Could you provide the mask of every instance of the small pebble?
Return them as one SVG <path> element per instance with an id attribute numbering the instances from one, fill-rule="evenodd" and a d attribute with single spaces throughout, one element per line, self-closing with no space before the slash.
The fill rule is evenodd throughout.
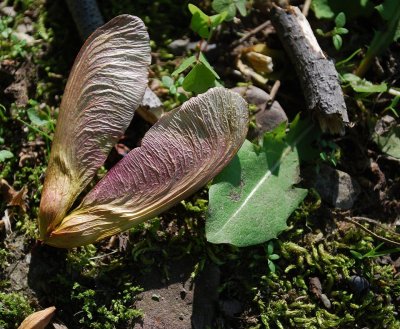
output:
<path id="1" fill-rule="evenodd" d="M 321 294 L 320 297 L 320 299 L 326 308 L 329 309 L 331 308 L 331 303 L 327 296 L 325 294 Z"/>
<path id="2" fill-rule="evenodd" d="M 3 14 L 7 16 L 14 17 L 16 16 L 16 12 L 12 6 L 7 6 L 2 8 L 1 7 L 0 12 Z"/>

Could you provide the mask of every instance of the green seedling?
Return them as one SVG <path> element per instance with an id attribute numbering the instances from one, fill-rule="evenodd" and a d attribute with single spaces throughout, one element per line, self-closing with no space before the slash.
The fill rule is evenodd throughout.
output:
<path id="1" fill-rule="evenodd" d="M 267 256 L 268 262 L 268 267 L 270 271 L 270 272 L 275 273 L 276 270 L 276 266 L 274 262 L 280 258 L 280 256 L 274 253 L 274 243 L 275 242 L 271 241 L 264 247 Z"/>
<path id="2" fill-rule="evenodd" d="M 52 116 L 49 106 L 41 106 L 36 100 L 30 99 L 28 102 L 28 108 L 26 114 L 30 122 L 31 123 L 27 122 L 21 118 L 15 118 L 20 122 L 29 128 L 29 129 L 45 139 L 50 142 L 52 140 L 52 136 L 50 136 L 54 133 L 55 127 L 55 121 Z M 30 137 L 33 139 L 35 137 Z"/>
<path id="3" fill-rule="evenodd" d="M 172 73 L 172 77 L 176 77 L 188 69 L 191 69 L 189 71 L 182 81 L 182 86 L 186 91 L 198 94 L 205 92 L 211 87 L 220 86 L 219 80 L 219 76 L 212 67 L 202 52 L 202 45 L 205 41 L 209 42 L 215 29 L 226 19 L 227 15 L 225 11 L 219 14 L 211 16 L 206 15 L 206 14 L 193 4 L 189 4 L 188 7 L 192 15 L 191 24 L 191 29 L 202 38 L 199 42 L 197 53 L 183 60 L 180 66 Z"/>
<path id="4" fill-rule="evenodd" d="M 340 159 L 341 155 L 341 151 L 338 145 L 332 141 L 328 140 L 322 139 L 319 141 L 319 145 L 321 149 L 321 151 L 319 154 L 320 159 L 324 162 L 331 164 L 336 167 Z"/>
<path id="5" fill-rule="evenodd" d="M 400 117 L 398 111 L 398 105 L 400 98 L 400 96 L 395 96 L 391 101 L 391 103 L 385 108 L 383 112 L 385 112 L 389 111 L 397 118 L 399 118 Z"/>
<path id="6" fill-rule="evenodd" d="M 183 87 L 184 77 L 180 75 L 176 80 L 172 77 L 168 76 L 163 76 L 162 78 L 162 82 L 165 87 L 169 89 L 169 94 L 173 96 L 175 101 L 174 100 L 174 104 L 180 104 L 186 101 L 187 101 L 188 97 L 181 89 Z"/>
<path id="7" fill-rule="evenodd" d="M 363 260 L 369 258 L 374 258 L 400 252 L 400 248 L 396 248 L 383 250 L 378 250 L 385 244 L 381 242 L 378 246 L 372 249 L 366 253 L 362 254 L 354 250 L 350 250 L 350 252 L 356 260 Z"/>
<path id="8" fill-rule="evenodd" d="M 323 32 L 321 29 L 317 29 L 316 32 L 319 35 L 325 37 L 331 37 L 334 46 L 338 51 L 342 46 L 343 42 L 342 37 L 342 35 L 348 34 L 348 29 L 344 28 L 344 26 L 346 22 L 346 18 L 345 14 L 342 12 L 336 16 L 334 23 L 335 21 L 335 26 L 332 30 L 327 32 Z"/>
<path id="9" fill-rule="evenodd" d="M 192 4 L 189 4 L 188 7 L 192 15 L 191 24 L 190 26 L 192 30 L 198 34 L 201 38 L 206 39 L 210 39 L 214 30 L 227 18 L 227 13 L 223 12 L 217 15 L 209 16 L 196 6 Z"/>

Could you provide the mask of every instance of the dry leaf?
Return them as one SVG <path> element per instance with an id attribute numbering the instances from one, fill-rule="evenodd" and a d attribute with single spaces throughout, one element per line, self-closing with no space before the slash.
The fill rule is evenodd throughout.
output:
<path id="1" fill-rule="evenodd" d="M 57 309 L 53 306 L 34 313 L 28 316 L 21 324 L 18 328 L 19 329 L 45 329 L 45 328 L 49 323 L 53 316 L 56 310 Z"/>
<path id="2" fill-rule="evenodd" d="M 0 194 L 2 195 L 3 199 L 6 203 L 7 206 L 15 206 L 19 207 L 25 212 L 26 212 L 27 204 L 26 206 L 25 199 L 28 190 L 26 186 L 24 186 L 21 190 L 17 191 L 4 179 L 0 179 Z"/>

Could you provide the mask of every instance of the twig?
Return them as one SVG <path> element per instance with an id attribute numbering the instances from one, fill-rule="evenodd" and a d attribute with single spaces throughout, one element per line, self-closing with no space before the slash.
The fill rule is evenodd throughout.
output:
<path id="1" fill-rule="evenodd" d="M 302 12 L 304 16 L 307 16 L 309 11 L 312 0 L 305 0 L 305 2 L 302 9 Z"/>
<path id="2" fill-rule="evenodd" d="M 248 39 L 253 35 L 259 32 L 272 23 L 269 20 L 259 25 L 247 33 L 237 41 L 233 42 L 233 46 L 240 44 Z"/>
<path id="3" fill-rule="evenodd" d="M 327 131 L 331 133 L 344 133 L 345 124 L 349 122 L 346 106 L 339 81 L 338 74 L 332 61 L 327 58 L 321 49 L 306 18 L 297 7 L 290 6 L 284 9 L 274 5 L 270 11 L 271 17 L 271 21 L 276 30 L 280 40 L 296 70 L 305 99 L 307 107 L 318 120 L 323 131 Z"/>
<path id="4" fill-rule="evenodd" d="M 387 227 L 386 227 L 377 221 L 366 217 L 356 216 L 358 217 L 351 217 L 354 219 L 358 221 L 363 221 L 368 222 L 380 227 L 381 228 L 389 232 L 395 236 L 400 238 L 400 234 L 391 229 Z"/>
<path id="5" fill-rule="evenodd" d="M 115 250 L 109 253 L 97 256 L 96 256 L 89 258 L 89 260 L 93 260 L 103 258 L 109 256 L 118 252 L 118 250 Z"/>
<path id="6" fill-rule="evenodd" d="M 344 217 L 345 220 L 352 223 L 372 236 L 377 239 L 397 246 L 400 246 L 400 242 L 398 242 L 388 239 L 377 234 L 367 228 L 361 224 L 349 217 Z M 357 218 L 356 216 L 355 218 Z"/>
<path id="7" fill-rule="evenodd" d="M 276 80 L 274 83 L 274 84 L 271 89 L 270 94 L 271 99 L 267 102 L 270 103 L 272 106 L 272 104 L 275 100 L 277 94 L 279 90 L 281 84 L 280 80 Z"/>
<path id="8" fill-rule="evenodd" d="M 400 96 L 400 91 L 396 89 L 392 88 L 389 88 L 388 93 L 394 96 Z"/>

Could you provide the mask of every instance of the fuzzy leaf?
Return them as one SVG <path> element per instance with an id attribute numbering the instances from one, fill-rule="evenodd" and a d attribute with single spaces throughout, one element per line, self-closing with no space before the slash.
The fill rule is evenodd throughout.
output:
<path id="1" fill-rule="evenodd" d="M 209 212 L 206 224 L 206 234 L 208 242 L 217 243 L 228 243 L 238 246 L 248 246 L 264 242 L 274 238 L 287 227 L 285 222 L 289 216 L 297 207 L 307 194 L 307 190 L 292 186 L 299 180 L 299 159 L 297 147 L 307 139 L 311 133 L 311 126 L 305 126 L 297 121 L 292 127 L 288 135 L 286 135 L 284 125 L 279 126 L 272 132 L 266 134 L 261 149 L 248 141 L 245 142 L 234 159 L 214 181 L 209 191 Z"/>
<path id="2" fill-rule="evenodd" d="M 143 96 L 147 83 L 147 72 L 151 57 L 148 34 L 143 23 L 139 18 L 127 15 L 120 15 L 95 31 L 86 41 L 76 59 L 68 80 L 62 101 L 41 200 L 39 216 L 40 235 L 42 239 L 60 223 L 78 195 L 91 180 L 98 169 L 104 162 L 111 148 L 127 128 Z"/>
<path id="3" fill-rule="evenodd" d="M 248 115 L 247 104 L 239 95 L 222 88 L 213 88 L 206 93 L 193 98 L 177 109 L 162 117 L 148 132 L 143 139 L 141 147 L 135 148 L 109 171 L 106 175 L 84 199 L 79 207 L 64 219 L 58 228 L 44 242 L 54 246 L 68 248 L 91 243 L 128 229 L 137 224 L 153 217 L 174 205 L 200 188 L 219 172 L 232 158 L 243 142 L 247 133 Z"/>

